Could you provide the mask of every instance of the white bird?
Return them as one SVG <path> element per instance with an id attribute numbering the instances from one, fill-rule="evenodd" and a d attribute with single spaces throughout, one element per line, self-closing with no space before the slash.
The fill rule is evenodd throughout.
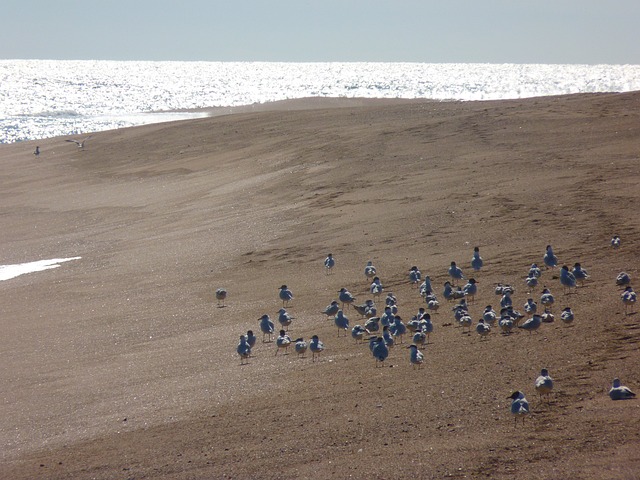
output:
<path id="1" fill-rule="evenodd" d="M 312 359 L 314 362 L 317 355 L 319 357 L 320 353 L 325 349 L 324 345 L 322 341 L 320 341 L 318 335 L 313 335 L 311 340 L 309 344 L 309 348 L 312 352 Z"/>
<path id="2" fill-rule="evenodd" d="M 336 326 L 338 329 L 338 336 L 340 336 L 340 332 L 342 329 L 345 333 L 345 337 L 346 335 L 346 331 L 349 327 L 349 320 L 344 314 L 342 310 L 339 310 L 334 318 L 334 322 Z"/>
<path id="3" fill-rule="evenodd" d="M 535 314 L 531 318 L 525 321 L 522 325 L 518 325 L 518 328 L 521 328 L 530 332 L 537 331 L 540 326 L 542 322 L 542 318 L 541 315 Z"/>
<path id="4" fill-rule="evenodd" d="M 470 302 L 473 302 L 478 289 L 477 284 L 478 283 L 474 278 L 470 278 L 467 283 L 467 284 L 464 285 L 463 290 L 466 296 L 470 297 Z"/>
<path id="5" fill-rule="evenodd" d="M 514 322 L 512 318 L 510 316 L 506 315 L 504 316 L 503 316 L 499 319 L 498 324 L 503 334 L 508 335 L 511 333 L 514 326 Z"/>
<path id="6" fill-rule="evenodd" d="M 355 298 L 347 289 L 343 287 L 339 291 L 339 300 L 342 304 L 343 309 L 345 304 L 352 304 L 355 300 L 356 296 Z"/>
<path id="7" fill-rule="evenodd" d="M 289 302 L 294 299 L 292 291 L 286 286 L 288 285 L 282 285 L 279 290 L 279 297 L 283 302 L 283 307 L 288 306 Z"/>
<path id="8" fill-rule="evenodd" d="M 622 385 L 620 380 L 618 378 L 614 378 L 612 387 L 609 392 L 609 395 L 612 400 L 620 400 L 631 399 L 637 395 L 627 387 Z"/>
<path id="9" fill-rule="evenodd" d="M 413 344 L 406 347 L 410 349 L 410 362 L 414 369 L 416 367 L 421 368 L 424 362 L 424 353 L 420 352 L 417 345 Z"/>
<path id="10" fill-rule="evenodd" d="M 248 330 L 245 336 L 246 340 L 246 341 L 252 349 L 255 346 L 257 339 L 252 330 Z"/>
<path id="11" fill-rule="evenodd" d="M 83 139 L 79 141 L 79 140 L 71 139 L 67 139 L 64 141 L 75 143 L 80 149 L 84 149 L 85 142 L 93 136 L 91 134 Z"/>
<path id="12" fill-rule="evenodd" d="M 227 295 L 227 290 L 224 288 L 218 288 L 215 293 L 216 298 L 218 303 L 218 307 L 223 307 L 225 306 L 225 302 Z"/>
<path id="13" fill-rule="evenodd" d="M 545 396 L 548 400 L 551 392 L 553 388 L 553 379 L 550 377 L 547 368 L 542 368 L 539 376 L 535 379 L 535 388 L 538 393 L 540 397 Z"/>
<path id="14" fill-rule="evenodd" d="M 483 313 L 482 318 L 484 322 L 490 325 L 492 325 L 496 322 L 497 318 L 497 314 L 491 305 L 487 305 Z"/>
<path id="15" fill-rule="evenodd" d="M 324 264 L 325 270 L 327 274 L 331 273 L 332 270 L 335 265 L 335 260 L 330 252 L 325 259 Z"/>
<path id="16" fill-rule="evenodd" d="M 574 314 L 571 309 L 571 307 L 565 307 L 562 312 L 560 317 L 562 321 L 566 324 L 569 324 L 573 322 L 574 318 Z"/>
<path id="17" fill-rule="evenodd" d="M 368 261 L 366 266 L 365 267 L 364 272 L 367 279 L 370 279 L 376 276 L 376 268 L 371 261 Z"/>
<path id="18" fill-rule="evenodd" d="M 274 325 L 270 318 L 268 314 L 264 314 L 263 316 L 258 319 L 260 326 L 260 328 L 263 334 L 263 344 L 265 341 L 265 336 L 268 335 L 269 337 L 269 342 L 271 342 L 271 336 L 274 331 Z"/>
<path id="19" fill-rule="evenodd" d="M 381 367 L 388 356 L 389 350 L 383 338 L 378 336 L 378 340 L 373 348 L 372 353 L 376 361 L 376 368 L 380 363 Z"/>
<path id="20" fill-rule="evenodd" d="M 281 325 L 288 331 L 288 327 L 291 325 L 292 321 L 296 317 L 293 317 L 287 312 L 285 308 L 281 308 L 278 312 L 278 320 Z"/>
<path id="21" fill-rule="evenodd" d="M 636 293 L 630 285 L 625 288 L 625 289 L 621 296 L 622 301 L 625 306 L 625 315 L 632 313 L 636 302 L 637 301 L 637 297 Z M 631 312 L 628 312 L 630 308 Z"/>
<path id="22" fill-rule="evenodd" d="M 573 274 L 577 282 L 579 282 L 582 287 L 584 285 L 584 281 L 589 278 L 587 271 L 582 268 L 580 263 L 576 262 L 572 270 L 572 274 Z"/>
<path id="23" fill-rule="evenodd" d="M 35 156 L 39 156 L 40 152 L 39 146 L 36 146 L 35 151 L 33 153 Z"/>
<path id="24" fill-rule="evenodd" d="M 514 415 L 515 419 L 515 423 L 517 426 L 517 421 L 520 416 L 523 420 L 524 425 L 524 419 L 529 413 L 529 404 L 523 392 L 516 391 L 510 396 L 506 398 L 512 399 L 510 407 L 510 412 Z"/>
<path id="25" fill-rule="evenodd" d="M 620 238 L 618 235 L 614 235 L 611 240 L 611 246 L 615 249 L 619 248 L 621 243 Z"/>
<path id="26" fill-rule="evenodd" d="M 358 324 L 353 327 L 351 331 L 351 335 L 354 339 L 356 343 L 360 343 L 361 342 L 363 338 L 365 333 L 369 333 L 365 328 Z"/>
<path id="27" fill-rule="evenodd" d="M 532 316 L 537 310 L 537 305 L 533 299 L 532 298 L 528 298 L 526 303 L 524 305 L 524 309 L 526 313 Z"/>
<path id="28" fill-rule="evenodd" d="M 340 307 L 337 301 L 333 300 L 330 305 L 328 305 L 322 313 L 323 313 L 329 318 L 333 318 L 337 313 L 339 309 L 340 311 Z"/>
<path id="29" fill-rule="evenodd" d="M 236 350 L 241 359 L 241 365 L 245 363 L 245 360 L 248 364 L 248 359 L 251 353 L 251 348 L 247 341 L 247 337 L 244 335 L 240 335 L 240 340 Z"/>
<path id="30" fill-rule="evenodd" d="M 305 358 L 305 354 L 307 350 L 308 346 L 307 342 L 302 338 L 299 338 L 293 341 L 296 343 L 294 344 L 296 353 L 298 353 L 299 357 L 304 358 Z"/>
<path id="31" fill-rule="evenodd" d="M 287 333 L 283 330 L 280 330 L 279 335 L 276 340 L 277 349 L 276 350 L 276 356 L 278 352 L 281 348 L 282 349 L 284 350 L 286 355 L 288 352 L 288 348 L 291 343 L 291 339 Z"/>
<path id="32" fill-rule="evenodd" d="M 491 328 L 489 324 L 485 323 L 483 319 L 481 318 L 476 326 L 476 332 L 480 335 L 481 339 L 487 338 L 487 337 L 490 332 Z"/>
<path id="33" fill-rule="evenodd" d="M 560 271 L 560 281 L 563 287 L 563 293 L 567 294 L 567 289 L 576 288 L 576 279 L 574 275 L 569 271 L 568 266 L 564 265 Z"/>
<path id="34" fill-rule="evenodd" d="M 419 288 L 419 284 L 421 279 L 421 273 L 418 268 L 417 266 L 412 266 L 409 272 L 409 280 L 411 284 Z"/>
<path id="35" fill-rule="evenodd" d="M 379 298 L 384 289 L 379 278 L 380 277 L 374 277 L 373 281 L 370 286 L 370 292 L 374 297 L 374 298 L 378 297 Z"/>
<path id="36" fill-rule="evenodd" d="M 544 253 L 543 260 L 545 264 L 548 268 L 553 268 L 557 266 L 558 262 L 558 260 L 552 249 L 551 245 L 547 245 L 545 255 Z"/>
<path id="37" fill-rule="evenodd" d="M 546 307 L 550 308 L 551 309 L 553 304 L 555 300 L 553 295 L 551 294 L 550 290 L 545 287 L 542 292 L 540 300 L 540 303 Z"/>
<path id="38" fill-rule="evenodd" d="M 483 264 L 483 260 L 480 255 L 479 251 L 479 247 L 474 247 L 474 251 L 473 256 L 471 261 L 471 265 L 474 270 L 478 271 L 482 268 Z"/>
<path id="39" fill-rule="evenodd" d="M 460 280 L 465 278 L 465 277 L 461 269 L 457 266 L 455 261 L 452 261 L 448 270 L 448 274 L 452 279 L 454 284 L 456 284 L 456 280 Z"/>

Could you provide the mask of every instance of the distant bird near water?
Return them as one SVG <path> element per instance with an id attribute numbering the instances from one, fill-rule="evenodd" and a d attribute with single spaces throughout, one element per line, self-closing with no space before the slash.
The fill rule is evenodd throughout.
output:
<path id="1" fill-rule="evenodd" d="M 288 289 L 287 285 L 282 285 L 279 290 L 279 298 L 281 299 L 283 303 L 283 307 L 287 306 L 292 299 L 293 299 L 293 295 L 292 290 Z"/>
<path id="2" fill-rule="evenodd" d="M 552 249 L 551 245 L 547 245 L 545 254 L 543 258 L 543 260 L 545 264 L 548 268 L 553 268 L 557 266 L 558 262 L 558 260 Z"/>
<path id="3" fill-rule="evenodd" d="M 636 394 L 627 387 L 622 385 L 620 380 L 618 378 L 614 378 L 612 387 L 609 392 L 609 395 L 612 400 L 623 400 L 635 398 Z"/>
<path id="4" fill-rule="evenodd" d="M 327 274 L 331 273 L 332 270 L 335 265 L 335 260 L 330 252 L 325 259 L 324 264 L 325 270 Z"/>
<path id="5" fill-rule="evenodd" d="M 474 247 L 474 251 L 473 256 L 471 261 L 471 265 L 474 270 L 479 271 L 483 266 L 483 260 L 480 255 L 479 251 L 479 247 Z"/>
<path id="6" fill-rule="evenodd" d="M 227 295 L 227 290 L 224 288 L 218 288 L 215 293 L 216 298 L 218 303 L 218 307 L 223 307 L 225 306 L 225 302 Z"/>
<path id="7" fill-rule="evenodd" d="M 524 425 L 524 419 L 529 413 L 529 404 L 523 392 L 519 391 L 514 391 L 511 396 L 506 397 L 512 400 L 510 407 L 510 412 L 514 415 L 515 419 L 515 424 L 517 425 L 518 418 L 522 418 Z"/>
<path id="8" fill-rule="evenodd" d="M 71 139 L 67 139 L 64 141 L 75 143 L 80 149 L 84 149 L 85 142 L 90 139 L 93 135 L 89 135 L 83 139 L 79 141 L 79 140 Z"/>

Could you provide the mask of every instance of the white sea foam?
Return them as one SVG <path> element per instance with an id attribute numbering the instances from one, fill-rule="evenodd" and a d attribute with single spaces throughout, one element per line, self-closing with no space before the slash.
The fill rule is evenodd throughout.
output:
<path id="1" fill-rule="evenodd" d="M 356 63 L 203 62 L 159 62 L 0 60 L 0 143 L 89 132 L 190 117 L 196 114 L 159 114 L 163 111 L 236 106 L 307 97 L 417 98 L 465 100 L 491 100 L 589 92 L 620 92 L 640 90 L 640 65 L 570 65 L 492 64 Z"/>
<path id="2" fill-rule="evenodd" d="M 11 279 L 24 274 L 56 268 L 60 267 L 61 263 L 79 259 L 82 257 L 71 257 L 69 258 L 43 260 L 19 264 L 9 265 L 0 265 L 0 281 Z"/>

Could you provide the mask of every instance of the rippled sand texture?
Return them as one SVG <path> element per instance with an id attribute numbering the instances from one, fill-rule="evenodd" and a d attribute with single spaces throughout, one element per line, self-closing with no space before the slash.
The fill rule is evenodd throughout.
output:
<path id="1" fill-rule="evenodd" d="M 640 391 L 639 314 L 625 316 L 615 276 L 624 269 L 637 283 L 640 217 L 637 210 L 640 142 L 639 93 L 557 97 L 480 103 L 406 102 L 388 105 L 372 101 L 340 108 L 337 101 L 294 104 L 291 109 L 231 115 L 94 134 L 83 151 L 59 138 L 39 142 L 41 155 L 33 156 L 34 142 L 0 146 L 1 173 L 0 263 L 16 264 L 37 259 L 83 257 L 58 268 L 1 281 L 0 347 L 2 399 L 0 410 L 1 478 L 52 478 L 432 478 L 632 478 L 640 469 L 640 402 L 612 402 L 606 394 L 614 377 Z M 405 322 L 424 304 L 407 277 L 412 264 L 430 276 L 442 303 L 421 370 L 409 366 L 408 340 L 392 349 L 383 369 L 377 368 L 366 344 L 356 345 L 350 336 L 338 338 L 335 326 L 320 313 L 344 286 L 362 302 L 369 297 L 363 269 L 372 260 L 384 285 L 397 296 Z M 475 275 L 479 289 L 470 311 L 475 323 L 487 304 L 499 304 L 493 288 L 499 282 L 515 285 L 514 304 L 521 312 L 528 293 L 523 280 L 532 262 L 541 264 L 546 244 L 552 244 L 561 265 L 580 262 L 591 276 L 584 286 L 564 296 L 556 270 L 543 270 L 541 281 L 556 295 L 556 321 L 531 334 L 520 330 L 507 337 L 492 331 L 487 339 L 461 332 L 440 292 L 452 260 L 469 276 L 473 247 L 478 245 L 486 266 Z M 282 283 L 293 291 L 291 337 L 319 335 L 327 347 L 317 362 L 275 352 L 275 344 L 261 344 L 257 319 L 266 312 L 276 321 Z M 507 398 L 514 390 L 525 391 L 533 413 L 515 427 Z M 235 350 L 240 333 L 258 331 L 258 342 L 247 365 L 242 366 Z M 539 399 L 532 385 L 544 366 L 556 382 L 550 403 Z M 577 317 L 570 327 L 559 321 L 559 311 L 569 305 Z M 322 262 L 330 251 L 337 260 L 332 275 L 325 274 Z M 227 288 L 226 308 L 218 308 L 214 290 Z M 619 234 L 623 244 L 616 251 L 608 245 L 612 234 Z M 352 325 L 362 320 L 349 308 Z"/>

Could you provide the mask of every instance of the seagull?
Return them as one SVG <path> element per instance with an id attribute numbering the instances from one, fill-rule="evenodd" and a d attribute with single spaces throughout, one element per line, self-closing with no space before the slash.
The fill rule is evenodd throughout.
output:
<path id="1" fill-rule="evenodd" d="M 352 304 L 352 306 L 356 311 L 358 313 L 363 317 L 366 317 L 368 312 L 370 308 L 374 306 L 374 304 L 372 300 L 368 299 L 364 303 L 360 305 L 356 305 Z"/>
<path id="2" fill-rule="evenodd" d="M 324 266 L 327 274 L 331 273 L 331 271 L 335 265 L 335 260 L 330 252 L 325 259 L 324 262 Z"/>
<path id="3" fill-rule="evenodd" d="M 428 344 L 429 338 L 431 333 L 433 333 L 434 327 L 429 314 L 425 314 L 421 320 L 421 331 L 425 333 L 426 335 L 426 341 Z"/>
<path id="4" fill-rule="evenodd" d="M 323 342 L 319 340 L 319 339 L 318 335 L 313 335 L 311 340 L 309 344 L 309 348 L 312 352 L 312 360 L 315 361 L 315 357 L 320 355 L 320 354 L 324 349 L 325 348 Z"/>
<path id="5" fill-rule="evenodd" d="M 279 332 L 279 336 L 277 337 L 276 342 L 277 347 L 275 355 L 277 355 L 277 354 L 280 349 L 284 349 L 286 355 L 288 352 L 288 348 L 291 343 L 291 339 L 284 330 L 280 330 Z"/>
<path id="6" fill-rule="evenodd" d="M 39 146 L 36 146 L 35 151 L 33 153 L 35 156 L 39 156 L 40 152 Z"/>
<path id="7" fill-rule="evenodd" d="M 508 315 L 503 315 L 498 322 L 498 324 L 503 334 L 507 335 L 511 334 L 514 324 L 514 322 L 512 318 Z"/>
<path id="8" fill-rule="evenodd" d="M 414 345 L 420 345 L 424 346 L 427 342 L 427 335 L 424 331 L 420 330 L 419 330 L 414 333 L 412 341 L 413 340 Z"/>
<path id="9" fill-rule="evenodd" d="M 388 356 L 389 350 L 383 338 L 379 337 L 372 350 L 372 354 L 376 361 L 376 368 L 380 364 L 381 366 Z"/>
<path id="10" fill-rule="evenodd" d="M 485 323 L 483 319 L 481 318 L 476 326 L 476 331 L 481 337 L 481 339 L 487 337 L 490 332 L 491 328 L 489 324 Z"/>
<path id="11" fill-rule="evenodd" d="M 344 308 L 345 304 L 352 304 L 354 301 L 356 297 L 353 296 L 347 289 L 343 287 L 339 291 L 339 300 L 342 304 L 342 308 Z"/>
<path id="12" fill-rule="evenodd" d="M 466 314 L 465 314 L 460 317 L 459 322 L 462 328 L 462 332 L 464 333 L 464 329 L 467 328 L 468 333 L 470 333 L 472 324 L 472 319 L 470 315 Z"/>
<path id="13" fill-rule="evenodd" d="M 422 296 L 426 296 L 428 292 L 432 292 L 433 290 L 430 277 L 428 275 L 424 277 L 424 282 L 420 285 L 419 290 L 420 288 L 420 293 Z"/>
<path id="14" fill-rule="evenodd" d="M 384 289 L 379 278 L 379 277 L 376 276 L 370 286 L 370 292 L 374 297 L 374 298 L 378 297 L 379 298 Z"/>
<path id="15" fill-rule="evenodd" d="M 623 302 L 625 306 L 625 315 L 632 313 L 635 304 L 637 300 L 637 295 L 633 289 L 629 284 L 621 295 L 622 302 Z M 629 307 L 632 310 L 629 313 Z"/>
<path id="16" fill-rule="evenodd" d="M 487 305 L 483 313 L 482 318 L 484 322 L 490 325 L 492 325 L 496 322 L 497 318 L 497 315 L 495 311 L 491 305 Z"/>
<path id="17" fill-rule="evenodd" d="M 218 307 L 224 307 L 225 305 L 225 300 L 227 296 L 227 290 L 224 288 L 218 288 L 215 293 L 216 298 L 218 303 Z"/>
<path id="18" fill-rule="evenodd" d="M 529 297 L 527 301 L 524 305 L 524 309 L 526 313 L 532 315 L 536 313 L 537 309 L 537 305 L 533 299 Z"/>
<path id="19" fill-rule="evenodd" d="M 351 333 L 353 339 L 354 337 L 354 339 L 356 343 L 360 343 L 361 342 L 363 338 L 365 333 L 370 333 L 365 328 L 358 324 L 352 328 Z"/>
<path id="20" fill-rule="evenodd" d="M 279 297 L 283 302 L 283 307 L 288 306 L 289 302 L 293 299 L 293 293 L 288 289 L 287 285 L 282 285 L 279 290 Z"/>
<path id="21" fill-rule="evenodd" d="M 421 273 L 418 268 L 417 266 L 412 266 L 409 272 L 409 279 L 412 285 L 419 287 L 419 283 L 421 279 Z"/>
<path id="22" fill-rule="evenodd" d="M 558 262 L 558 260 L 556 256 L 553 252 L 551 245 L 547 245 L 546 250 L 546 252 L 543 258 L 543 260 L 545 264 L 548 268 L 552 268 L 557 266 Z"/>
<path id="23" fill-rule="evenodd" d="M 546 323 L 553 323 L 555 319 L 555 316 L 550 312 L 548 308 L 545 308 L 545 309 L 541 316 L 541 322 Z"/>
<path id="24" fill-rule="evenodd" d="M 346 331 L 349 327 L 349 320 L 344 314 L 342 310 L 339 310 L 334 318 L 334 322 L 336 326 L 338 329 L 338 336 L 340 336 L 340 331 L 343 330 L 345 331 L 345 337 L 346 335 Z"/>
<path id="25" fill-rule="evenodd" d="M 252 330 L 248 330 L 245 336 L 247 342 L 252 349 L 255 346 L 257 338 L 254 334 Z"/>
<path id="26" fill-rule="evenodd" d="M 453 299 L 453 289 L 451 284 L 448 280 L 444 284 L 444 286 L 443 295 L 446 300 L 449 301 Z"/>
<path id="27" fill-rule="evenodd" d="M 522 417 L 524 425 L 524 419 L 527 414 L 529 414 L 529 404 L 524 394 L 520 391 L 516 391 L 507 398 L 513 399 L 510 408 L 511 413 L 515 416 L 515 423 L 517 426 L 517 421 L 518 417 Z"/>
<path id="28" fill-rule="evenodd" d="M 388 326 L 384 326 L 383 329 L 383 333 L 382 338 L 384 342 L 387 346 L 389 348 L 393 347 L 395 343 L 393 336 L 390 332 L 390 327 Z"/>
<path id="29" fill-rule="evenodd" d="M 302 338 L 299 338 L 293 341 L 296 343 L 294 344 L 296 353 L 298 353 L 299 357 L 304 358 L 305 358 L 305 354 L 307 350 L 308 346 L 307 342 Z"/>
<path id="30" fill-rule="evenodd" d="M 340 308 L 338 302 L 334 300 L 335 301 L 332 301 L 330 305 L 328 305 L 322 313 L 326 315 L 329 318 L 334 317 L 337 313 Z"/>
<path id="31" fill-rule="evenodd" d="M 616 249 L 620 247 L 620 238 L 617 234 L 613 236 L 611 240 L 611 246 L 615 249 Z"/>
<path id="32" fill-rule="evenodd" d="M 512 306 L 513 302 L 511 298 L 511 293 L 508 291 L 504 291 L 503 289 L 504 293 L 500 301 L 501 308 L 505 308 L 511 306 Z"/>
<path id="33" fill-rule="evenodd" d="M 529 275 L 525 280 L 525 282 L 529 288 L 529 293 L 532 293 L 535 288 L 538 284 L 538 279 L 539 278 L 534 275 Z"/>
<path id="34" fill-rule="evenodd" d="M 84 149 L 84 145 L 86 141 L 92 137 L 94 135 L 90 135 L 79 141 L 74 139 L 67 139 L 64 141 L 75 143 L 80 149 Z"/>
<path id="35" fill-rule="evenodd" d="M 375 332 L 379 331 L 380 327 L 380 317 L 369 317 L 365 323 L 364 327 L 367 331 L 371 332 Z"/>
<path id="36" fill-rule="evenodd" d="M 553 295 L 551 294 L 549 289 L 545 287 L 542 292 L 540 300 L 540 303 L 546 307 L 548 307 L 551 309 L 554 302 L 555 301 Z"/>
<path id="37" fill-rule="evenodd" d="M 630 275 L 625 272 L 622 272 L 617 276 L 616 281 L 616 285 L 621 286 L 629 285 L 631 281 Z"/>
<path id="38" fill-rule="evenodd" d="M 269 342 L 271 342 L 271 336 L 274 332 L 274 325 L 270 318 L 268 314 L 266 314 L 261 317 L 257 320 L 260 322 L 260 328 L 263 334 L 263 344 L 265 341 L 265 335 L 269 335 Z"/>
<path id="39" fill-rule="evenodd" d="M 534 277 L 539 278 L 541 275 L 541 271 L 539 267 L 538 267 L 536 263 L 533 263 L 530 268 L 528 275 L 529 277 L 534 276 Z"/>
<path id="40" fill-rule="evenodd" d="M 395 314 L 393 322 L 390 323 L 389 328 L 391 334 L 395 337 L 400 337 L 400 343 L 403 343 L 403 337 L 405 333 L 406 335 L 407 329 L 406 325 L 403 322 L 401 317 Z"/>
<path id="41" fill-rule="evenodd" d="M 465 278 L 465 277 L 462 271 L 456 264 L 456 262 L 452 261 L 448 270 L 448 275 L 452 278 L 454 285 L 456 282 L 456 280 L 460 280 Z"/>
<path id="42" fill-rule="evenodd" d="M 397 305 L 397 299 L 395 295 L 391 292 L 388 292 L 386 297 L 385 300 L 385 305 L 392 307 L 392 306 Z"/>
<path id="43" fill-rule="evenodd" d="M 420 352 L 417 345 L 413 344 L 406 347 L 410 349 L 410 362 L 414 369 L 416 367 L 421 368 L 424 361 L 424 353 Z"/>
<path id="44" fill-rule="evenodd" d="M 293 317 L 287 312 L 285 308 L 281 308 L 278 312 L 279 315 L 278 318 L 279 323 L 288 331 L 288 327 L 291 325 L 292 321 L 296 317 Z"/>
<path id="45" fill-rule="evenodd" d="M 535 379 L 535 388 L 538 393 L 541 397 L 546 396 L 548 402 L 551 391 L 553 388 L 553 379 L 550 377 L 547 368 L 542 368 L 539 376 Z"/>
<path id="46" fill-rule="evenodd" d="M 561 269 L 560 274 L 560 281 L 563 286 L 564 292 L 566 295 L 566 289 L 576 288 L 576 279 L 574 275 L 569 271 L 568 266 L 564 265 Z"/>
<path id="47" fill-rule="evenodd" d="M 579 263 L 575 263 L 573 269 L 572 268 L 572 273 L 577 281 L 581 283 L 580 284 L 582 287 L 584 284 L 584 280 L 588 279 L 590 277 L 589 276 L 586 270 L 582 269 L 581 264 Z"/>
<path id="48" fill-rule="evenodd" d="M 380 322 L 384 328 L 386 325 L 387 327 L 392 323 L 394 319 L 394 315 L 390 306 L 386 306 L 384 312 L 380 318 Z"/>
<path id="49" fill-rule="evenodd" d="M 247 363 L 251 353 L 251 348 L 247 341 L 247 337 L 244 335 L 240 335 L 240 341 L 238 345 L 236 350 L 241 359 L 241 365 Z"/>
<path id="50" fill-rule="evenodd" d="M 365 267 L 364 272 L 367 279 L 370 279 L 376 276 L 376 268 L 371 261 L 368 261 L 366 266 Z"/>
<path id="51" fill-rule="evenodd" d="M 609 395 L 612 400 L 620 400 L 631 399 L 637 395 L 628 388 L 628 387 L 621 385 L 621 381 L 617 378 L 614 378 L 612 387 L 609 392 Z"/>
<path id="52" fill-rule="evenodd" d="M 518 325 L 518 328 L 521 328 L 530 332 L 537 331 L 537 330 L 540 326 L 542 322 L 542 318 L 541 315 L 535 314 L 534 313 L 533 317 L 525 321 L 522 325 Z"/>
<path id="53" fill-rule="evenodd" d="M 573 322 L 574 318 L 574 314 L 571 309 L 571 307 L 565 307 L 562 312 L 560 317 L 562 321 L 566 324 L 569 324 Z"/>
<path id="54" fill-rule="evenodd" d="M 470 297 L 470 301 L 473 302 L 474 298 L 477 293 L 477 283 L 478 283 L 474 278 L 470 278 L 467 283 L 463 288 L 463 290 L 466 296 Z"/>
<path id="55" fill-rule="evenodd" d="M 474 247 L 474 251 L 473 256 L 471 261 L 471 265 L 474 270 L 478 271 L 482 268 L 483 264 L 483 260 L 480 255 L 479 251 L 479 247 L 475 246 L 477 247 Z"/>

